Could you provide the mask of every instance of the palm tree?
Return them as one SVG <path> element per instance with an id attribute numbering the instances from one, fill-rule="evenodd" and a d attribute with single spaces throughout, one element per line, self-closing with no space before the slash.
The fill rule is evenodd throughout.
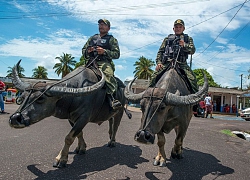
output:
<path id="1" fill-rule="evenodd" d="M 42 66 L 38 66 L 38 68 L 35 68 L 31 71 L 33 71 L 33 73 L 32 77 L 40 79 L 48 79 L 47 74 L 48 76 L 47 69 Z"/>
<path id="2" fill-rule="evenodd" d="M 150 69 L 156 64 L 150 59 L 148 59 L 142 56 L 137 60 L 140 60 L 135 62 L 134 66 L 136 66 L 135 69 L 136 70 L 132 73 L 134 73 L 136 78 L 137 75 L 138 79 L 151 79 L 152 73 L 153 75 L 154 70 Z"/>
<path id="3" fill-rule="evenodd" d="M 23 67 L 20 66 L 20 63 L 17 67 L 18 76 L 22 78 L 23 77 L 24 77 L 26 76 L 22 73 L 25 71 Z M 15 64 L 13 67 L 9 67 L 8 66 L 9 70 L 7 70 L 7 76 L 5 77 L 12 77 L 12 71 L 15 67 Z"/>
<path id="4" fill-rule="evenodd" d="M 60 63 L 56 63 L 53 68 L 53 69 L 57 69 L 55 71 L 59 77 L 60 74 L 62 74 L 62 78 L 72 71 L 73 71 L 73 68 L 70 66 L 75 66 L 76 62 L 74 59 L 75 58 L 70 55 L 72 54 L 63 53 L 63 56 L 58 57 L 54 58 L 57 59 L 61 62 Z"/>

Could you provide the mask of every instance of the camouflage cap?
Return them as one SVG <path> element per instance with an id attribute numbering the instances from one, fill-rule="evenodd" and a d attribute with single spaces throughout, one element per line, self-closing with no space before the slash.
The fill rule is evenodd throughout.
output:
<path id="1" fill-rule="evenodd" d="M 104 23 L 110 27 L 110 22 L 106 19 L 99 19 L 98 22 L 99 23 L 103 22 Z"/>
<path id="2" fill-rule="evenodd" d="M 185 27 L 184 21 L 180 19 L 177 19 L 174 23 L 174 25 L 179 24 L 184 26 Z"/>

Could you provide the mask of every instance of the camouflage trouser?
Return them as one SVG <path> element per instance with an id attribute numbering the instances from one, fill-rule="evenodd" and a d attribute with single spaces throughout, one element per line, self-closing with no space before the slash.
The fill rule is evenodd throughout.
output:
<path id="1" fill-rule="evenodd" d="M 187 64 L 186 62 L 184 63 L 178 63 L 179 67 L 184 70 L 185 73 L 191 85 L 192 89 L 191 93 L 199 92 L 198 91 L 199 89 L 197 83 L 196 77 L 191 69 Z M 161 72 L 163 72 L 168 65 L 169 64 L 164 64 L 164 68 L 158 71 L 155 71 L 152 76 L 151 82 L 150 83 L 150 87 L 151 87 L 155 86 L 156 82 L 156 79 L 157 75 L 161 74 Z"/>
<path id="2" fill-rule="evenodd" d="M 113 94 L 116 90 L 118 85 L 117 84 L 116 80 L 114 76 L 114 68 L 111 64 L 110 62 L 106 61 L 97 61 L 98 66 L 101 71 L 105 74 L 105 78 L 107 90 L 106 89 L 108 95 L 109 94 Z"/>

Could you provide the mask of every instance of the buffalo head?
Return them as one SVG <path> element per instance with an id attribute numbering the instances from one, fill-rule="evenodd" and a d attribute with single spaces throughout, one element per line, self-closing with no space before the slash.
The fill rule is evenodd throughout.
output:
<path id="1" fill-rule="evenodd" d="M 51 83 L 47 84 L 46 82 L 37 82 L 33 84 L 26 83 L 21 80 L 18 75 L 17 70 L 17 66 L 19 65 L 20 61 L 19 61 L 13 70 L 13 83 L 16 88 L 23 92 L 20 98 L 24 100 L 16 112 L 10 118 L 9 123 L 11 127 L 18 128 L 22 128 L 29 125 L 33 124 L 49 116 L 54 115 L 56 107 L 59 103 L 61 107 L 62 106 L 68 106 L 64 101 L 61 105 L 59 101 L 64 98 L 68 98 L 70 101 L 74 98 L 80 98 L 89 94 L 97 92 L 98 90 L 102 88 L 105 82 L 105 76 L 101 71 L 102 77 L 100 81 L 96 82 L 88 82 L 88 86 L 80 85 L 79 81 L 73 81 L 78 77 L 82 78 L 82 72 L 84 67 L 81 67 L 66 76 L 61 80 L 53 84 Z"/>
<path id="2" fill-rule="evenodd" d="M 135 79 L 129 83 L 124 92 L 126 98 L 131 102 L 136 103 L 140 103 L 142 113 L 141 124 L 139 131 L 135 135 L 135 140 L 144 143 L 154 143 L 155 135 L 161 132 L 169 133 L 174 127 L 180 124 L 187 127 L 191 118 L 192 114 L 192 105 L 197 104 L 204 96 L 207 92 L 208 88 L 208 83 L 206 75 L 204 73 L 204 85 L 198 92 L 194 94 L 190 94 L 183 80 L 179 76 L 175 70 L 171 69 L 163 75 L 164 81 L 159 82 L 156 87 L 149 87 L 143 92 L 139 94 L 134 94 L 131 87 Z"/>

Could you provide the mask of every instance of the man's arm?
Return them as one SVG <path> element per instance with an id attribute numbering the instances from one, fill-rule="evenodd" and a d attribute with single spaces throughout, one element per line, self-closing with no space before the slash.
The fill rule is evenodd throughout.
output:
<path id="1" fill-rule="evenodd" d="M 165 48 L 166 42 L 168 39 L 168 37 L 166 37 L 163 41 L 157 53 L 156 60 L 156 64 L 162 64 L 163 54 L 165 52 Z"/>
<path id="2" fill-rule="evenodd" d="M 163 41 L 158 51 L 156 58 L 156 69 L 155 67 L 156 71 L 157 71 L 161 70 L 164 66 L 162 61 L 164 52 L 165 52 L 165 48 L 166 42 L 168 39 L 168 37 L 166 37 Z"/>
<path id="3" fill-rule="evenodd" d="M 85 44 L 83 48 L 82 49 L 82 55 L 83 55 L 85 59 L 89 59 L 89 54 L 88 50 L 90 43 L 92 37 L 91 36 Z"/>
<path id="4" fill-rule="evenodd" d="M 185 43 L 183 49 L 183 51 L 188 53 L 189 54 L 194 54 L 196 50 L 195 46 L 193 42 L 193 38 L 192 37 L 188 37 L 188 43 Z"/>
<path id="5" fill-rule="evenodd" d="M 111 37 L 109 41 L 109 44 L 111 48 L 110 47 L 110 51 L 109 49 L 105 49 L 105 51 L 104 55 L 107 56 L 108 59 L 118 59 L 120 56 L 120 51 L 118 42 L 116 38 L 112 37 Z"/>

